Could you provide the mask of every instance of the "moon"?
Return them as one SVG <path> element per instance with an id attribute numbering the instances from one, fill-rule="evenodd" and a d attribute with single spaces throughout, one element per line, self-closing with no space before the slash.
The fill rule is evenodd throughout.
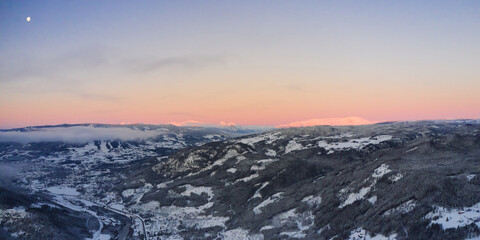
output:
<path id="1" fill-rule="evenodd" d="M 30 22 L 31 18 L 29 15 L 26 19 L 27 22 Z"/>

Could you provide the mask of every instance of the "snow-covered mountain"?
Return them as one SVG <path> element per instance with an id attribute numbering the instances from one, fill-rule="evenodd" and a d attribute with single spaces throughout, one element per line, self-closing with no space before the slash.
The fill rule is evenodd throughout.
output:
<path id="1" fill-rule="evenodd" d="M 95 224 L 78 232 L 95 239 L 352 239 L 466 239 L 480 237 L 480 122 L 475 120 L 456 121 L 435 121 L 401 122 L 356 126 L 323 126 L 281 129 L 235 138 L 218 131 L 196 135 L 198 130 L 173 130 L 171 138 L 161 135 L 153 140 L 100 140 L 83 143 L 2 143 L 0 150 L 1 162 L 16 174 L 3 174 L 14 180 L 13 186 L 28 190 L 41 199 L 36 204 L 1 204 L 3 211 L 17 215 L 0 216 L 4 236 L 32 239 L 30 230 L 22 229 L 20 224 L 26 216 L 40 206 L 47 211 L 63 208 L 87 214 Z M 186 143 L 183 139 L 194 139 L 189 136 L 195 134 L 197 141 Z M 83 221 L 77 218 L 74 224 Z M 218 138 L 209 137 L 218 134 Z"/>
<path id="2" fill-rule="evenodd" d="M 117 196 L 110 191 L 121 181 L 128 181 L 128 176 L 137 170 L 162 161 L 170 154 L 180 149 L 197 146 L 214 141 L 219 141 L 246 134 L 258 132 L 258 129 L 238 128 L 234 129 L 209 127 L 178 127 L 170 125 L 145 125 L 141 124 L 127 125 L 78 124 L 74 125 L 44 126 L 0 131 L 0 188 L 0 210 L 0 224 L 4 233 L 0 232 L 1 238 L 38 239 L 82 239 L 86 237 L 97 239 L 108 239 L 108 236 L 121 236 L 140 240 L 145 234 L 131 231 L 130 225 L 139 219 L 129 213 L 110 208 L 107 204 L 115 206 Z M 61 217 L 85 227 L 72 230 L 68 224 L 58 224 L 58 211 L 73 212 Z M 17 199 L 28 199 L 28 201 L 12 200 L 7 191 L 18 195 Z M 76 214 L 86 215 L 85 221 L 71 216 Z M 35 228 L 25 228 L 25 222 L 36 224 Z M 44 217 L 52 221 L 41 221 Z"/>

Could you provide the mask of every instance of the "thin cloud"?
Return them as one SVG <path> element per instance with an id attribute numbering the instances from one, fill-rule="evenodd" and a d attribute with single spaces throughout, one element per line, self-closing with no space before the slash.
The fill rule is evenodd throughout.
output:
<path id="1" fill-rule="evenodd" d="M 219 56 L 194 55 L 190 56 L 180 56 L 161 58 L 150 58 L 143 56 L 140 58 L 132 58 L 124 60 L 124 64 L 134 73 L 146 73 L 163 69 L 173 67 L 179 67 L 183 68 L 192 69 L 202 68 L 214 65 L 224 65 L 226 61 L 225 57 Z"/>
<path id="2" fill-rule="evenodd" d="M 82 93 L 78 93 L 77 96 L 83 99 L 89 100 L 102 101 L 108 101 L 110 102 L 122 100 L 124 98 L 117 96 L 106 95 L 100 94 Z"/>
<path id="3" fill-rule="evenodd" d="M 73 72 L 82 73 L 88 72 L 92 74 L 101 75 L 105 74 L 110 75 L 141 74 L 173 67 L 188 69 L 196 69 L 203 68 L 215 65 L 222 65 L 226 64 L 227 60 L 226 56 L 220 55 L 197 55 L 175 56 L 152 56 L 148 54 L 134 52 L 130 52 L 124 49 L 116 48 L 105 45 L 97 44 L 99 45 L 89 45 L 78 48 L 74 50 L 43 58 L 25 57 L 19 56 L 11 59 L 17 59 L 13 61 L 0 61 L 0 82 L 24 81 L 26 80 L 41 81 L 46 79 L 50 82 L 64 83 Z"/>
<path id="4" fill-rule="evenodd" d="M 312 119 L 304 121 L 293 122 L 291 123 L 279 125 L 277 126 L 278 128 L 299 127 L 303 127 L 321 125 L 362 125 L 373 124 L 374 122 L 358 117 L 347 117 L 343 118 L 330 118 Z"/>
<path id="5" fill-rule="evenodd" d="M 105 69 L 110 60 L 120 56 L 115 56 L 113 49 L 103 45 L 88 45 L 68 52 L 44 58 L 22 57 L 12 58 L 18 60 L 14 61 L 9 61 L 4 63 L 0 63 L 1 76 L 0 81 L 4 82 L 15 81 L 35 80 L 40 81 L 47 79 L 50 81 L 56 81 L 63 82 L 68 79 L 72 72 L 77 72 L 90 71 L 94 70 L 99 71 Z"/>

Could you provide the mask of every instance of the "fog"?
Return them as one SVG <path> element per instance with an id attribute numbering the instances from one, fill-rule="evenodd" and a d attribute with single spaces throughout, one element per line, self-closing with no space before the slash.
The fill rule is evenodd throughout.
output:
<path id="1" fill-rule="evenodd" d="M 60 142 L 79 143 L 83 143 L 95 140 L 121 140 L 125 141 L 136 140 L 142 140 L 158 136 L 161 132 L 153 130 L 144 131 L 123 127 L 104 127 L 82 126 L 76 126 L 72 127 L 35 128 L 25 132 L 13 131 L 0 132 L 0 142 L 15 142 L 19 143 L 42 142 Z"/>
<path id="2" fill-rule="evenodd" d="M 16 174 L 21 171 L 25 165 L 22 163 L 6 163 L 0 162 L 0 186 L 3 187 L 13 188 L 12 181 L 19 176 Z"/>

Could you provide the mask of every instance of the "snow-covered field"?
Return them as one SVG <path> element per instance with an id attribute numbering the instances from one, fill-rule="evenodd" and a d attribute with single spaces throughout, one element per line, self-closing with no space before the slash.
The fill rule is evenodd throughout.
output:
<path id="1" fill-rule="evenodd" d="M 480 202 L 470 207 L 460 208 L 451 208 L 449 209 L 444 207 L 438 206 L 433 206 L 434 210 L 426 215 L 425 218 L 431 220 L 431 224 L 440 224 L 443 229 L 457 228 L 472 224 L 473 223 L 479 227 L 480 227 Z"/>

